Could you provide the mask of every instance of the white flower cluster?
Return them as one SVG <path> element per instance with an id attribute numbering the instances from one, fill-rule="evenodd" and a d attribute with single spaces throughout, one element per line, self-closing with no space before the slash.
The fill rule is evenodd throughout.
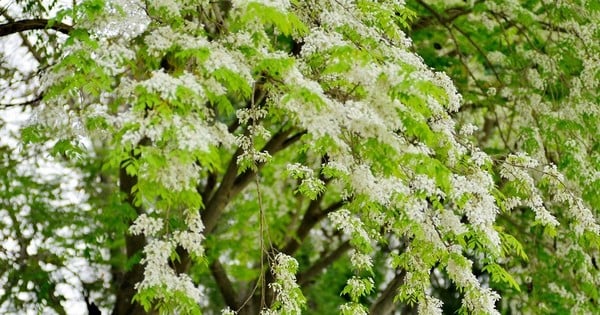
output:
<path id="1" fill-rule="evenodd" d="M 507 57 L 501 52 L 499 51 L 490 51 L 489 53 L 488 51 L 487 57 L 490 62 L 496 65 L 504 65 L 506 62 Z"/>
<path id="2" fill-rule="evenodd" d="M 358 251 L 354 250 L 353 249 L 350 253 L 350 259 L 352 266 L 353 266 L 357 269 L 362 270 L 369 270 L 373 267 L 373 263 L 372 258 L 370 255 L 362 253 Z"/>
<path id="3" fill-rule="evenodd" d="M 472 272 L 471 268 L 473 262 L 461 256 L 459 260 L 452 258 L 450 258 L 446 266 L 446 269 L 450 278 L 460 287 L 463 288 L 475 287 L 479 285 L 479 283 L 475 276 Z"/>
<path id="4" fill-rule="evenodd" d="M 566 180 L 561 172 L 560 173 L 555 165 L 544 166 L 542 178 L 548 181 L 550 185 L 550 193 L 554 202 L 568 205 L 568 210 L 567 215 L 574 219 L 574 230 L 577 235 L 582 235 L 584 231 L 589 231 L 596 234 L 600 233 L 600 227 L 592 211 L 584 203 L 582 199 L 578 198 L 572 194 L 566 185 Z"/>
<path id="5" fill-rule="evenodd" d="M 432 220 L 436 227 L 445 232 L 450 232 L 456 235 L 460 235 L 468 231 L 467 227 L 462 223 L 460 222 L 461 218 L 455 213 L 449 209 L 444 209 L 446 210 L 436 212 Z"/>
<path id="6" fill-rule="evenodd" d="M 237 158 L 238 165 L 242 165 L 244 167 L 254 167 L 258 164 L 266 163 L 270 160 L 271 156 L 268 151 L 260 151 L 255 148 L 255 138 L 269 139 L 271 136 L 271 132 L 258 122 L 267 115 L 267 111 L 261 108 L 254 106 L 248 109 L 241 109 L 236 111 L 236 115 L 241 123 L 245 123 L 248 124 L 248 133 L 239 135 L 236 138 L 236 143 L 242 151 L 240 155 Z"/>
<path id="7" fill-rule="evenodd" d="M 353 301 L 358 301 L 358 298 L 362 296 L 367 295 L 372 291 L 374 287 L 374 283 L 373 279 L 369 277 L 367 278 L 361 278 L 354 276 L 347 280 L 347 284 L 345 288 L 344 287 L 344 292 L 347 292 Z"/>
<path id="8" fill-rule="evenodd" d="M 156 181 L 168 189 L 177 192 L 188 190 L 194 190 L 199 180 L 200 168 L 197 164 L 189 162 L 183 163 L 175 155 L 169 158 L 166 166 L 155 171 L 157 172 L 155 178 L 149 178 L 150 181 Z M 143 172 L 144 166 L 141 167 L 140 177 L 144 177 L 152 172 Z"/>
<path id="9" fill-rule="evenodd" d="M 494 250 L 498 249 L 500 244 L 500 238 L 498 233 L 493 226 L 499 209 L 496 203 L 495 198 L 490 192 L 494 186 L 493 179 L 490 174 L 482 171 L 478 171 L 470 175 L 466 176 L 454 174 L 451 179 L 453 190 L 450 195 L 451 199 L 458 201 L 466 194 L 469 198 L 464 206 L 463 210 L 473 227 L 486 235 Z M 450 227 L 451 230 L 461 231 L 461 226 Z M 446 222 L 451 223 L 453 220 Z"/>
<path id="10" fill-rule="evenodd" d="M 418 314 L 421 315 L 443 315 L 442 310 L 443 302 L 436 298 L 428 295 L 426 295 L 424 300 L 419 303 L 418 308 Z"/>
<path id="11" fill-rule="evenodd" d="M 192 256 L 199 257 L 204 255 L 204 248 L 202 245 L 202 241 L 204 240 L 204 236 L 202 233 L 204 230 L 204 225 L 198 211 L 188 209 L 185 213 L 185 221 L 188 231 L 175 231 L 173 234 L 173 239 L 180 245 L 189 252 Z"/>
<path id="12" fill-rule="evenodd" d="M 192 279 L 186 274 L 181 274 L 177 275 L 173 269 L 168 264 L 169 258 L 175 247 L 174 241 L 165 241 L 157 239 L 151 239 L 144 248 L 145 258 L 140 262 L 146 265 L 144 272 L 144 279 L 135 286 L 135 290 L 141 290 L 153 288 L 165 288 L 164 291 L 158 289 L 156 298 L 161 299 L 176 292 L 180 292 L 191 298 L 198 303 L 200 303 L 203 295 L 202 291 L 194 285 Z"/>
<path id="13" fill-rule="evenodd" d="M 364 228 L 363 224 L 360 219 L 353 215 L 349 210 L 345 209 L 341 209 L 331 213 L 328 216 L 331 221 L 335 227 L 343 231 L 347 235 L 348 235 L 359 243 L 370 244 L 370 238 L 367 232 Z M 364 268 L 364 265 L 360 266 Z"/>
<path id="14" fill-rule="evenodd" d="M 229 133 L 225 124 L 221 122 L 216 122 L 211 124 L 193 115 L 182 117 L 177 115 L 173 117 L 171 125 L 176 131 L 176 142 L 179 149 L 190 151 L 201 150 L 199 151 L 208 152 L 210 148 L 222 145 L 225 147 L 229 147 L 233 146 L 235 142 L 235 138 Z"/>
<path id="15" fill-rule="evenodd" d="M 302 309 L 306 301 L 298 284 L 297 284 L 295 274 L 298 268 L 298 262 L 293 257 L 280 253 L 278 253 L 275 257 L 273 265 L 271 266 L 273 274 L 275 278 L 275 282 L 270 284 L 275 293 L 275 300 L 281 304 L 281 312 L 285 314 L 301 314 Z"/>
<path id="16" fill-rule="evenodd" d="M 545 86 L 545 82 L 544 81 L 537 70 L 533 69 L 528 69 L 527 73 L 526 74 L 527 79 L 531 85 L 533 87 L 539 90 L 543 90 Z"/>
<path id="17" fill-rule="evenodd" d="M 202 103 L 206 99 L 203 87 L 198 83 L 198 79 L 191 74 L 186 72 L 178 78 L 164 72 L 163 69 L 152 71 L 150 79 L 141 82 L 139 85 L 147 89 L 149 92 L 158 94 L 163 100 L 175 100 L 177 91 L 182 87 L 185 87 L 196 94 L 194 97 L 197 103 Z"/>
<path id="18" fill-rule="evenodd" d="M 310 32 L 304 39 L 304 45 L 302 46 L 301 55 L 305 57 L 309 56 L 316 53 L 321 53 L 333 48 L 337 47 L 341 47 L 350 44 L 343 39 L 342 35 L 336 32 L 329 32 L 321 28 L 313 28 Z"/>
<path id="19" fill-rule="evenodd" d="M 225 308 L 221 310 L 221 315 L 235 315 L 238 313 L 232 310 L 228 307 Z"/>
<path id="20" fill-rule="evenodd" d="M 145 42 L 148 47 L 150 54 L 157 57 L 161 56 L 166 50 L 175 45 L 180 46 L 184 48 L 191 49 L 207 48 L 208 44 L 208 40 L 206 38 L 198 36 L 192 36 L 174 31 L 171 27 L 167 26 L 159 27 L 153 30 L 150 35 L 144 37 Z"/>
<path id="21" fill-rule="evenodd" d="M 469 136 L 475 133 L 473 132 L 478 130 L 478 127 L 475 125 L 470 123 L 466 123 L 468 124 L 463 125 L 458 133 L 465 136 Z"/>
<path id="22" fill-rule="evenodd" d="M 366 165 L 362 164 L 354 168 L 350 179 L 352 186 L 357 193 L 364 194 L 373 200 L 385 206 L 390 205 L 393 197 L 398 194 L 403 195 L 408 195 L 410 192 L 409 188 L 398 178 L 394 177 L 383 177 L 377 176 L 371 172 L 370 168 Z"/>
<path id="23" fill-rule="evenodd" d="M 446 269 L 450 278 L 459 287 L 464 289 L 465 291 L 463 302 L 469 311 L 476 314 L 500 314 L 495 308 L 495 303 L 500 297 L 497 293 L 488 288 L 481 287 L 481 285 L 471 271 L 472 263 L 471 261 L 461 256 L 452 255 L 447 264 Z"/>
<path id="24" fill-rule="evenodd" d="M 210 52 L 210 56 L 203 66 L 210 74 L 219 69 L 226 69 L 231 71 L 231 72 L 241 76 L 250 87 L 254 84 L 254 80 L 252 74 L 250 66 L 246 60 L 246 57 L 239 52 L 227 48 L 218 42 L 210 42 L 209 46 Z"/>
<path id="25" fill-rule="evenodd" d="M 449 112 L 454 112 L 458 111 L 461 105 L 462 100 L 462 96 L 458 92 L 458 91 L 450 78 L 446 73 L 442 72 L 435 72 L 433 76 L 433 82 L 445 90 L 446 94 L 448 98 L 447 108 Z"/>
<path id="26" fill-rule="evenodd" d="M 443 198 L 445 196 L 444 192 L 439 189 L 436 184 L 435 180 L 425 175 L 418 174 L 411 180 L 410 185 L 413 190 L 417 192 L 422 192 L 426 194 L 426 196 L 439 196 Z"/>
<path id="27" fill-rule="evenodd" d="M 482 151 L 478 148 L 473 148 L 471 151 L 471 159 L 475 165 L 479 166 L 480 167 L 486 164 L 492 163 L 492 161 L 490 157 L 486 153 Z"/>
<path id="28" fill-rule="evenodd" d="M 496 302 L 501 298 L 498 293 L 489 288 L 485 288 L 480 286 L 478 288 L 471 290 L 467 290 L 464 297 L 463 302 L 469 310 L 473 310 L 472 313 L 479 314 L 500 315 L 500 312 L 497 311 L 495 306 Z"/>
<path id="29" fill-rule="evenodd" d="M 181 292 L 195 301 L 200 302 L 203 294 L 199 288 L 194 285 L 190 277 L 186 274 L 177 275 L 169 264 L 171 254 L 175 249 L 177 245 L 181 245 L 185 249 L 194 257 L 198 257 L 204 255 L 204 250 L 202 243 L 204 236 L 200 233 L 205 229 L 200 216 L 196 211 L 189 210 L 185 212 L 185 221 L 188 226 L 188 230 L 172 232 L 172 237 L 158 235 L 163 228 L 163 220 L 151 218 L 146 214 L 141 214 L 130 228 L 130 232 L 135 235 L 143 234 L 147 237 L 148 242 L 144 248 L 144 256 L 141 263 L 146 265 L 144 271 L 144 277 L 142 281 L 136 284 L 136 289 L 141 290 L 153 288 L 166 288 L 165 291 L 157 290 L 155 298 L 161 299 L 166 298 L 174 292 Z"/>
<path id="30" fill-rule="evenodd" d="M 125 60 L 131 60 L 135 58 L 135 52 L 123 42 L 119 40 L 116 40 L 111 42 L 103 42 L 95 51 L 91 53 L 91 57 L 93 57 L 96 64 L 102 68 L 108 75 L 115 76 L 122 73 L 126 70 L 124 63 Z"/>
<path id="31" fill-rule="evenodd" d="M 162 218 L 153 218 L 148 216 L 148 215 L 144 213 L 139 216 L 129 228 L 130 233 L 134 235 L 138 235 L 143 234 L 147 236 L 155 236 L 164 226 Z"/>
<path id="32" fill-rule="evenodd" d="M 365 306 L 359 303 L 354 302 L 350 302 L 344 304 L 340 306 L 340 313 L 343 315 L 366 315 L 368 314 L 367 310 Z"/>
<path id="33" fill-rule="evenodd" d="M 539 162 L 523 153 L 520 153 L 516 155 L 509 155 L 506 159 L 505 163 L 501 166 L 500 173 L 502 177 L 511 181 L 516 181 L 522 184 L 528 195 L 527 199 L 523 201 L 524 205 L 532 208 L 536 216 L 536 220 L 542 224 L 554 227 L 560 224 L 558 221 L 547 209 L 542 198 L 533 178 L 526 170 L 535 170 L 539 163 Z"/>
<path id="34" fill-rule="evenodd" d="M 300 192 L 312 198 L 315 198 L 321 193 L 325 190 L 325 184 L 322 180 L 317 177 L 315 177 L 314 170 L 306 166 L 302 165 L 298 163 L 287 164 L 287 170 L 290 176 L 293 178 L 302 180 L 299 189 Z"/>
<path id="35" fill-rule="evenodd" d="M 192 255 L 198 257 L 203 256 L 204 252 L 204 247 L 202 246 L 202 242 L 204 238 L 203 234 L 186 231 L 174 231 L 173 236 L 174 240 L 179 244 Z"/>

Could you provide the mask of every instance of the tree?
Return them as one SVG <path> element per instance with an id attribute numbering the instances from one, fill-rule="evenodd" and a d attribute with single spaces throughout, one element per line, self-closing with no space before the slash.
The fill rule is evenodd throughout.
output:
<path id="1" fill-rule="evenodd" d="M 597 313 L 600 278 L 597 263 L 600 230 L 598 223 L 600 172 L 598 119 L 600 66 L 599 28 L 600 6 L 592 2 L 430 1 L 171 1 L 149 2 L 88 0 L 62 8 L 49 8 L 39 1 L 19 2 L 22 12 L 5 13 L 0 36 L 17 36 L 44 71 L 23 84 L 25 100 L 8 105 L 32 108 L 32 120 L 18 132 L 20 152 L 3 148 L 3 239 L 14 243 L 2 259 L 2 307 L 8 311 L 34 307 L 64 313 L 65 298 L 59 287 L 67 282 L 80 291 L 90 310 L 97 306 L 114 314 L 172 313 L 315 314 L 465 313 L 482 314 L 529 312 Z M 69 187 L 65 178 L 36 175 L 34 164 L 49 160 L 75 175 Z M 90 275 L 72 271 L 73 262 L 82 258 Z M 85 192 L 81 197 L 65 202 L 69 190 Z M 4 78 L 17 77 L 18 66 L 3 71 Z M 36 36 L 49 40 L 50 44 L 30 42 Z"/>

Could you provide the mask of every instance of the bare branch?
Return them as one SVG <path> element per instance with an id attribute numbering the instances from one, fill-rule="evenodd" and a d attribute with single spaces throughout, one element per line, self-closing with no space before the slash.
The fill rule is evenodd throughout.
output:
<path id="1" fill-rule="evenodd" d="M 394 298 L 399 288 L 403 283 L 406 272 L 404 270 L 399 273 L 390 281 L 386 287 L 381 293 L 375 302 L 371 306 L 369 310 L 369 314 L 392 314 L 394 310 Z"/>
<path id="2" fill-rule="evenodd" d="M 439 21 L 445 24 L 450 24 L 456 19 L 464 15 L 469 15 L 472 11 L 472 9 L 467 7 L 454 7 L 453 8 L 449 8 L 442 14 L 446 17 Z M 432 25 L 435 24 L 435 20 L 437 20 L 435 16 L 422 16 L 411 25 L 411 32 L 417 31 Z"/>
<path id="3" fill-rule="evenodd" d="M 231 309 L 236 310 L 241 307 L 236 299 L 237 296 L 232 283 L 227 275 L 225 269 L 217 257 L 210 265 L 210 270 L 212 275 L 216 282 L 218 288 L 226 303 Z"/>
<path id="4" fill-rule="evenodd" d="M 323 256 L 319 259 L 305 271 L 298 275 L 298 284 L 302 287 L 309 285 L 312 279 L 318 275 L 326 268 L 341 257 L 343 254 L 351 248 L 349 241 L 346 241 L 337 248 L 331 252 L 327 255 Z"/>
<path id="5" fill-rule="evenodd" d="M 323 196 L 321 196 L 310 203 L 297 230 L 288 243 L 283 247 L 281 251 L 286 254 L 291 255 L 301 246 L 302 242 L 308 235 L 311 229 L 322 219 L 329 213 L 338 209 L 344 205 L 348 201 L 342 200 L 331 205 L 327 208 L 321 211 L 320 204 Z"/>
<path id="6" fill-rule="evenodd" d="M 3 109 L 11 107 L 32 106 L 38 106 L 43 97 L 43 95 L 40 95 L 31 100 L 18 103 L 8 103 L 0 104 L 0 109 Z"/>
<path id="7" fill-rule="evenodd" d="M 21 37 L 23 45 L 27 48 L 36 60 L 41 64 L 43 63 L 43 59 L 40 53 L 31 43 L 25 34 L 21 33 L 19 33 L 20 38 Z M 8 22 L 14 23 L 15 21 L 5 10 L 0 14 L 5 18 L 6 18 Z"/>
<path id="8" fill-rule="evenodd" d="M 0 37 L 20 32 L 32 30 L 40 30 L 51 29 L 68 35 L 72 30 L 72 26 L 62 23 L 51 23 L 51 20 L 45 19 L 27 19 L 23 20 L 15 21 L 2 24 L 0 26 Z"/>

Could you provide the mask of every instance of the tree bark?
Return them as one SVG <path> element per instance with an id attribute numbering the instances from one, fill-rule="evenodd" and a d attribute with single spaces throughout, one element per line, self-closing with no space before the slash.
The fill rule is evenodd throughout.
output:
<path id="1" fill-rule="evenodd" d="M 369 314 L 374 315 L 388 315 L 392 314 L 395 309 L 394 300 L 396 293 L 400 287 L 403 283 L 406 272 L 402 271 L 393 278 L 388 284 L 386 288 L 382 291 L 377 299 L 371 306 L 369 310 Z"/>
<path id="2" fill-rule="evenodd" d="M 68 35 L 72 30 L 72 26 L 62 23 L 52 23 L 50 26 L 50 20 L 46 19 L 26 19 L 22 20 L 14 21 L 0 25 L 0 37 L 20 32 L 32 30 L 38 30 L 51 29 Z"/>
<path id="3" fill-rule="evenodd" d="M 116 302 L 113 310 L 112 315 L 135 315 L 148 314 L 139 303 L 133 302 L 133 298 L 136 293 L 135 284 L 143 280 L 144 272 L 144 268 L 142 264 L 136 262 L 133 267 L 122 275 L 120 283 L 117 284 Z M 124 166 L 121 166 L 119 180 L 120 191 L 127 196 L 126 200 L 136 211 L 138 215 L 142 213 L 142 208 L 134 206 L 134 195 L 132 191 L 133 186 L 137 184 L 137 177 L 127 174 Z M 146 243 L 144 235 L 132 235 L 128 234 L 125 236 L 126 246 L 126 255 L 128 260 L 133 258 L 134 256 L 142 251 Z"/>

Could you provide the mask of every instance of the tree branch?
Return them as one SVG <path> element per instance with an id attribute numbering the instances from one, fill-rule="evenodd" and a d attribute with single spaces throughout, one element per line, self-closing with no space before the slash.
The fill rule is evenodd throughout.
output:
<path id="1" fill-rule="evenodd" d="M 135 315 L 148 314 L 140 304 L 132 301 L 136 293 L 135 285 L 143 280 L 144 274 L 144 266 L 140 263 L 135 263 L 133 267 L 125 272 L 122 277 L 118 275 L 120 282 L 116 284 L 117 288 L 116 300 L 112 315 L 117 315 L 128 314 Z M 144 211 L 143 207 L 135 205 L 135 194 L 132 189 L 138 183 L 138 179 L 137 175 L 131 175 L 126 172 L 126 160 L 123 160 L 119 172 L 119 190 L 125 197 L 125 201 L 136 211 L 137 215 L 141 215 Z M 146 243 L 146 239 L 144 235 L 133 235 L 129 234 L 125 230 L 125 244 L 127 259 L 132 259 L 142 251 Z M 146 146 L 150 144 L 149 138 L 143 138 L 138 144 L 138 146 Z M 130 158 L 140 158 L 131 152 Z M 128 225 L 134 223 L 130 221 Z"/>
<path id="2" fill-rule="evenodd" d="M 231 160 L 219 187 L 208 202 L 205 210 L 202 216 L 204 222 L 206 235 L 210 234 L 216 226 L 218 220 L 229 201 L 244 189 L 252 180 L 257 172 L 249 170 L 236 177 L 238 171 L 237 158 L 242 152 L 239 148 L 233 156 Z M 277 133 L 269 140 L 262 150 L 272 155 L 288 147 L 299 140 L 304 131 L 289 137 L 291 130 L 285 130 Z M 264 165 L 260 164 L 256 167 L 260 168 Z"/>
<path id="3" fill-rule="evenodd" d="M 464 15 L 470 14 L 473 10 L 471 8 L 463 7 L 452 7 L 454 8 L 449 8 L 444 11 L 443 15 L 445 16 L 440 22 L 447 24 L 452 23 L 456 19 Z M 410 31 L 412 32 L 417 31 L 432 25 L 438 19 L 434 16 L 422 16 L 411 25 Z"/>
<path id="4" fill-rule="evenodd" d="M 375 302 L 371 306 L 369 310 L 369 314 L 377 315 L 392 314 L 394 310 L 394 298 L 398 289 L 403 283 L 406 272 L 403 270 L 395 276 L 381 293 Z"/>
<path id="5" fill-rule="evenodd" d="M 217 257 L 210 265 L 210 270 L 212 275 L 216 282 L 218 288 L 226 303 L 232 310 L 236 310 L 240 308 L 240 306 L 236 298 L 237 295 L 230 280 L 227 275 L 225 270 L 223 266 Z"/>
<path id="6" fill-rule="evenodd" d="M 21 33 L 19 33 L 20 36 L 22 40 L 23 45 L 27 48 L 36 60 L 41 64 L 43 63 L 43 59 L 40 53 L 31 43 L 25 34 Z M 8 22 L 13 23 L 16 21 L 4 10 L 1 14 Z"/>
<path id="7" fill-rule="evenodd" d="M 0 109 L 3 109 L 11 107 L 15 107 L 28 106 L 30 105 L 35 106 L 39 105 L 39 104 L 43 97 L 43 95 L 40 95 L 31 100 L 18 103 L 8 103 L 0 104 Z"/>
<path id="8" fill-rule="evenodd" d="M 38 30 L 51 29 L 68 35 L 72 30 L 72 26 L 62 23 L 51 23 L 51 21 L 47 19 L 25 19 L 23 20 L 15 21 L 6 23 L 0 25 L 0 37 L 8 35 L 25 31 L 34 30 Z"/>
<path id="9" fill-rule="evenodd" d="M 323 256 L 319 259 L 305 271 L 299 274 L 297 278 L 298 284 L 302 287 L 309 285 L 313 278 L 320 274 L 323 270 L 337 260 L 347 251 L 351 248 L 349 241 L 346 241 L 337 248 L 326 256 Z"/>
<path id="10" fill-rule="evenodd" d="M 311 229 L 322 219 L 329 213 L 334 211 L 346 204 L 346 200 L 341 200 L 331 205 L 327 208 L 321 211 L 320 211 L 320 204 L 322 200 L 322 195 L 310 203 L 305 213 L 299 226 L 290 240 L 283 247 L 281 251 L 286 254 L 291 255 L 301 246 L 302 242 L 308 235 Z"/>

